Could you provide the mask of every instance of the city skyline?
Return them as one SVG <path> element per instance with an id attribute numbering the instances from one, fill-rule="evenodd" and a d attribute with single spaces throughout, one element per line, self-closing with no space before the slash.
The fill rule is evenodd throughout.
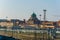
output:
<path id="1" fill-rule="evenodd" d="M 27 19 L 25 20 L 29 19 L 30 16 L 34 11 L 39 19 L 40 19 L 40 15 L 39 17 L 40 13 L 42 16 L 42 21 L 43 19 L 43 13 L 44 15 L 43 9 L 46 9 L 47 10 L 46 15 L 47 18 L 45 19 L 54 21 L 59 20 L 60 20 L 59 16 L 60 18 L 60 13 L 59 15 L 60 11 L 60 8 L 59 3 L 60 5 L 60 0 L 0 0 L 0 18 L 4 18 L 8 17 L 9 20 L 10 18 L 13 19 L 11 18 L 15 19 L 13 18 L 18 19 L 22 19 L 20 20 Z"/>

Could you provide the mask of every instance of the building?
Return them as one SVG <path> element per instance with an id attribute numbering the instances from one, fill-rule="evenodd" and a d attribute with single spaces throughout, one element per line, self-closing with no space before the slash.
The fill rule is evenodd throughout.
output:
<path id="1" fill-rule="evenodd" d="M 56 25 L 60 27 L 60 20 L 56 22 L 58 24 Z"/>
<path id="2" fill-rule="evenodd" d="M 44 24 L 44 20 L 41 24 L 41 27 L 44 28 L 54 28 L 55 26 L 54 27 L 54 22 L 50 21 L 45 21 L 45 22 Z"/>
<path id="3" fill-rule="evenodd" d="M 0 19 L 0 26 L 3 27 L 8 27 L 6 28 L 11 27 L 13 26 L 13 23 L 9 20 L 4 19 Z"/>
<path id="4" fill-rule="evenodd" d="M 27 24 L 32 26 L 36 26 L 40 24 L 40 20 L 39 20 L 34 12 L 33 12 L 30 18 L 28 19 Z"/>

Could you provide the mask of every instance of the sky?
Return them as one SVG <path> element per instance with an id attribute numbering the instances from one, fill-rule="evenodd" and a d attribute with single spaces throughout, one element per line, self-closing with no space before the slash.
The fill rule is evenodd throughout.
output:
<path id="1" fill-rule="evenodd" d="M 46 9 L 47 10 L 46 13 L 46 20 L 53 21 L 55 21 L 60 20 L 60 7 L 59 3 L 60 5 L 60 0 L 0 0 L 0 19 L 6 19 L 6 17 L 9 17 L 7 19 L 18 19 L 23 20 L 24 19 L 28 20 L 33 12 L 36 13 L 38 19 L 40 19 L 40 16 L 39 16 L 41 13 L 41 20 L 43 20 L 43 14 L 44 14 L 43 10 Z"/>

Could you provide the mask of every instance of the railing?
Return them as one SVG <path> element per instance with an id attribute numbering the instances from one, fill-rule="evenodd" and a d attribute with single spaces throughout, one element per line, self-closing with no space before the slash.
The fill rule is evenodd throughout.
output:
<path id="1" fill-rule="evenodd" d="M 17 30 L 19 29 L 15 30 L 9 29 L 0 29 L 0 35 L 3 35 L 16 38 L 18 39 L 22 39 L 26 40 L 24 39 L 29 40 L 27 39 L 36 40 L 34 39 L 38 40 L 48 40 L 48 39 L 52 40 L 52 38 L 53 40 L 52 35 L 48 34 L 48 30 L 44 30 L 43 32 L 43 29 L 38 30 L 34 30 L 22 29 Z M 12 34 L 13 31 L 13 36 Z M 44 35 L 44 36 L 43 37 L 43 35 Z M 43 39 L 43 38 L 44 38 L 45 39 Z"/>

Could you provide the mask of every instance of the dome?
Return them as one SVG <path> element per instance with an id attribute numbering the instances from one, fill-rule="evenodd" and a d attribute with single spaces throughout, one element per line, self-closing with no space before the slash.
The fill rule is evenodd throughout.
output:
<path id="1" fill-rule="evenodd" d="M 36 15 L 33 11 L 33 14 L 30 16 L 34 18 L 36 17 Z"/>

